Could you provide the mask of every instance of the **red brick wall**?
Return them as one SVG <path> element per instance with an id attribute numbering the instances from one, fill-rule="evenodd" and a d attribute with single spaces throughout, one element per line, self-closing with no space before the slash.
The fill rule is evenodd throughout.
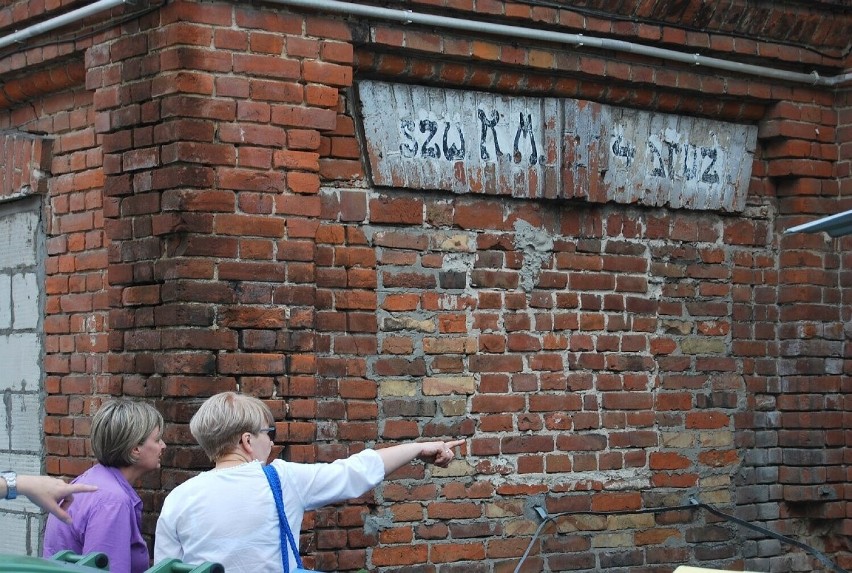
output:
<path id="1" fill-rule="evenodd" d="M 753 379 L 755 412 L 742 417 L 750 431 L 741 433 L 742 444 L 754 448 L 751 461 L 754 483 L 746 490 L 743 501 L 759 501 L 748 513 L 760 512 L 760 506 L 780 501 L 773 525 L 776 529 L 810 538 L 815 546 L 832 553 L 844 547 L 843 536 L 848 532 L 845 447 L 848 434 L 847 405 L 843 398 L 850 374 L 849 347 L 849 279 L 848 238 L 833 240 L 821 234 L 784 237 L 778 257 L 777 320 L 777 360 L 772 369 Z M 822 216 L 852 209 L 849 187 L 848 154 L 843 116 L 848 112 L 848 90 L 839 90 L 835 98 L 818 106 L 808 103 L 798 105 L 778 104 L 762 127 L 772 136 L 767 143 L 767 171 L 780 177 L 777 187 L 779 222 L 785 227 L 803 219 L 801 215 Z M 778 482 L 755 486 L 773 475 Z M 798 125 L 795 135 L 783 125 Z M 841 564 L 850 565 L 848 555 L 841 557 Z"/>
<path id="2" fill-rule="evenodd" d="M 106 350 L 106 313 L 108 306 L 105 277 L 107 264 L 103 225 L 101 153 L 92 124 L 91 93 L 81 88 L 34 97 L 25 105 L 4 110 L 0 118 L 1 128 L 15 130 L 4 138 L 7 150 L 31 147 L 32 155 L 18 153 L 5 155 L 4 169 L 8 172 L 16 171 L 24 165 L 31 170 L 23 177 L 30 193 L 43 195 L 46 233 L 44 342 L 46 355 L 44 363 L 46 471 L 54 474 L 77 475 L 90 465 L 87 441 L 89 414 L 99 401 L 94 397 L 112 391 L 104 382 L 103 354 Z M 36 137 L 21 135 L 16 131 L 43 134 Z"/>
<path id="3" fill-rule="evenodd" d="M 89 413 L 106 394 L 141 396 L 154 401 L 169 421 L 164 470 L 142 484 L 148 534 L 166 491 L 208 464 L 188 433 L 187 422 L 201 398 L 234 387 L 270 401 L 290 460 L 327 461 L 376 443 L 440 436 L 468 436 L 467 455 L 444 471 L 412 464 L 363 500 L 318 511 L 306 520 L 302 545 L 310 563 L 321 570 L 500 571 L 513 569 L 538 525 L 530 506 L 539 503 L 551 512 L 596 511 L 604 514 L 560 517 L 543 535 L 524 569 L 668 571 L 683 563 L 779 570 L 808 569 L 809 558 L 695 511 L 615 516 L 611 512 L 685 504 L 690 495 L 819 547 L 846 563 L 845 421 L 850 370 L 850 242 L 817 235 L 780 236 L 781 230 L 810 218 L 850 208 L 849 93 L 600 53 L 388 24 L 347 21 L 333 16 L 237 3 L 178 1 L 80 43 L 63 64 L 38 51 L 51 71 L 25 77 L 6 91 L 0 127 L 46 133 L 55 139 L 48 191 L 46 440 L 48 472 L 74 476 L 91 463 L 85 446 Z M 363 168 L 350 87 L 363 77 L 514 94 L 575 98 L 760 125 L 758 149 L 746 212 L 730 214 L 371 189 Z M 841 51 L 827 41 L 820 51 L 794 46 L 810 33 L 830 39 L 849 27 L 828 2 L 779 39 L 789 13 L 744 11 L 741 22 L 770 21 L 750 39 L 728 35 L 723 12 L 703 13 L 697 3 L 666 25 L 666 2 L 642 4 L 641 23 L 584 11 L 478 1 L 447 6 L 447 13 L 657 43 L 671 48 L 700 45 L 721 57 L 755 59 L 765 65 L 839 68 Z M 531 293 L 519 288 L 525 253 L 515 240 L 518 220 L 553 240 Z M 24 59 L 0 59 L 0 74 L 21 74 Z M 682 23 L 698 23 L 714 33 L 686 31 Z"/>
<path id="4" fill-rule="evenodd" d="M 11 131 L 0 135 L 0 193 L 5 200 L 36 194 L 43 194 L 46 190 L 50 167 L 51 149 L 50 142 L 41 137 L 31 135 L 25 132 Z"/>

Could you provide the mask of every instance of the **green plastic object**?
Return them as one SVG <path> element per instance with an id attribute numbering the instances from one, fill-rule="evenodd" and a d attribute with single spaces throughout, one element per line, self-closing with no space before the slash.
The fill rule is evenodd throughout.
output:
<path id="1" fill-rule="evenodd" d="M 70 562 L 24 556 L 0 555 L 0 573 L 92 573 L 93 569 L 88 566 Z"/>
<path id="2" fill-rule="evenodd" d="M 224 568 L 222 564 L 211 562 L 205 562 L 198 565 L 186 564 L 179 560 L 175 559 L 168 559 L 162 561 L 146 571 L 145 573 L 224 573 Z"/>
<path id="3" fill-rule="evenodd" d="M 109 571 L 109 560 L 107 554 L 100 552 L 92 552 L 84 555 L 80 555 L 68 550 L 63 550 L 51 556 L 52 560 L 70 563 L 102 570 Z"/>
<path id="4" fill-rule="evenodd" d="M 54 554 L 49 560 L 35 557 L 11 555 L 0 555 L 0 573 L 93 573 L 93 570 L 109 571 L 107 554 L 96 552 L 83 555 L 76 554 L 68 549 Z M 166 559 L 146 570 L 145 573 L 224 573 L 224 568 L 221 564 L 212 562 L 205 562 L 198 565 L 188 564 L 176 559 Z"/>

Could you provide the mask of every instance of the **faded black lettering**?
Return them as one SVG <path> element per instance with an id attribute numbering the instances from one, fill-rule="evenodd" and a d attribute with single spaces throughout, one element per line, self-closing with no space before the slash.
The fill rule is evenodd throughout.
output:
<path id="1" fill-rule="evenodd" d="M 431 144 L 432 141 L 437 133 L 437 123 L 434 121 L 425 119 L 420 121 L 420 132 L 429 134 L 425 142 L 422 144 L 421 151 L 422 156 L 435 159 L 439 159 L 441 156 L 440 148 L 437 143 Z"/>
<path id="2" fill-rule="evenodd" d="M 666 171 L 670 179 L 674 180 L 674 174 L 675 156 L 680 152 L 680 146 L 676 143 L 665 141 L 663 142 L 667 149 L 667 158 Z"/>
<path id="3" fill-rule="evenodd" d="M 455 160 L 464 159 L 466 152 L 466 148 L 464 135 L 461 129 L 458 125 L 455 126 L 458 133 L 459 141 L 459 147 L 454 143 L 448 146 L 448 135 L 451 125 L 449 122 L 445 122 L 445 126 L 443 136 L 443 149 L 444 157 L 448 160 L 454 161 Z"/>
<path id="4" fill-rule="evenodd" d="M 400 123 L 400 128 L 405 139 L 400 145 L 399 149 L 402 156 L 406 158 L 411 158 L 416 157 L 419 147 L 414 135 L 415 129 L 415 124 L 413 120 L 403 119 Z"/>
<path id="5" fill-rule="evenodd" d="M 659 150 L 653 142 L 649 141 L 648 143 L 650 151 L 652 155 L 652 175 L 659 177 L 666 177 L 665 167 L 662 156 Z"/>
<path id="6" fill-rule="evenodd" d="M 702 172 L 701 181 L 705 183 L 718 183 L 720 179 L 718 173 L 714 168 L 718 153 L 716 148 L 705 148 L 707 147 L 701 149 L 702 158 L 709 157 L 711 161 L 707 168 Z"/>
<path id="7" fill-rule="evenodd" d="M 699 152 L 697 147 L 686 143 L 683 147 L 683 175 L 686 180 L 689 181 L 696 179 L 698 174 L 699 166 Z"/>
<path id="8" fill-rule="evenodd" d="M 538 160 L 538 155 L 532 123 L 532 118 L 530 114 L 526 114 L 526 120 L 522 112 L 520 115 L 520 123 L 514 139 L 514 144 L 513 155 L 515 159 L 515 163 L 520 163 L 522 156 L 519 149 L 519 142 L 522 134 L 525 140 L 529 140 L 531 149 L 529 160 L 531 166 L 537 165 Z"/>
<path id="9" fill-rule="evenodd" d="M 612 137 L 612 145 L 611 147 L 613 155 L 620 157 L 624 157 L 626 160 L 626 166 L 630 166 L 635 156 L 636 150 L 635 146 L 629 142 L 625 141 L 622 134 Z"/>
<path id="10" fill-rule="evenodd" d="M 500 148 L 495 127 L 498 123 L 500 119 L 500 114 L 497 110 L 493 110 L 491 116 L 490 120 L 486 118 L 486 114 L 482 109 L 478 109 L 478 115 L 481 127 L 480 144 L 480 156 L 482 160 L 489 161 L 491 157 L 486 148 L 486 144 L 488 131 L 490 129 L 493 138 L 496 158 L 499 159 L 503 154 Z"/>

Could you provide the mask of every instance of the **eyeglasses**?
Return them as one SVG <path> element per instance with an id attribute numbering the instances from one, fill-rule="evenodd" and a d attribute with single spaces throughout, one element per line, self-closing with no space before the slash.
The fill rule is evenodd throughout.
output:
<path id="1" fill-rule="evenodd" d="M 269 427 L 263 428 L 257 431 L 256 434 L 266 433 L 270 440 L 274 442 L 276 435 L 276 426 L 271 426 Z"/>

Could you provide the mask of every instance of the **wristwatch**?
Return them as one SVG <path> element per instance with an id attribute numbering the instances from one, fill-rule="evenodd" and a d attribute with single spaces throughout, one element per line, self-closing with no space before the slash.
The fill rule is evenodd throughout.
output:
<path id="1" fill-rule="evenodd" d="M 0 478 L 4 479 L 7 486 L 7 490 L 6 494 L 5 499 L 10 500 L 17 498 L 17 477 L 15 472 L 10 470 L 0 472 Z"/>

